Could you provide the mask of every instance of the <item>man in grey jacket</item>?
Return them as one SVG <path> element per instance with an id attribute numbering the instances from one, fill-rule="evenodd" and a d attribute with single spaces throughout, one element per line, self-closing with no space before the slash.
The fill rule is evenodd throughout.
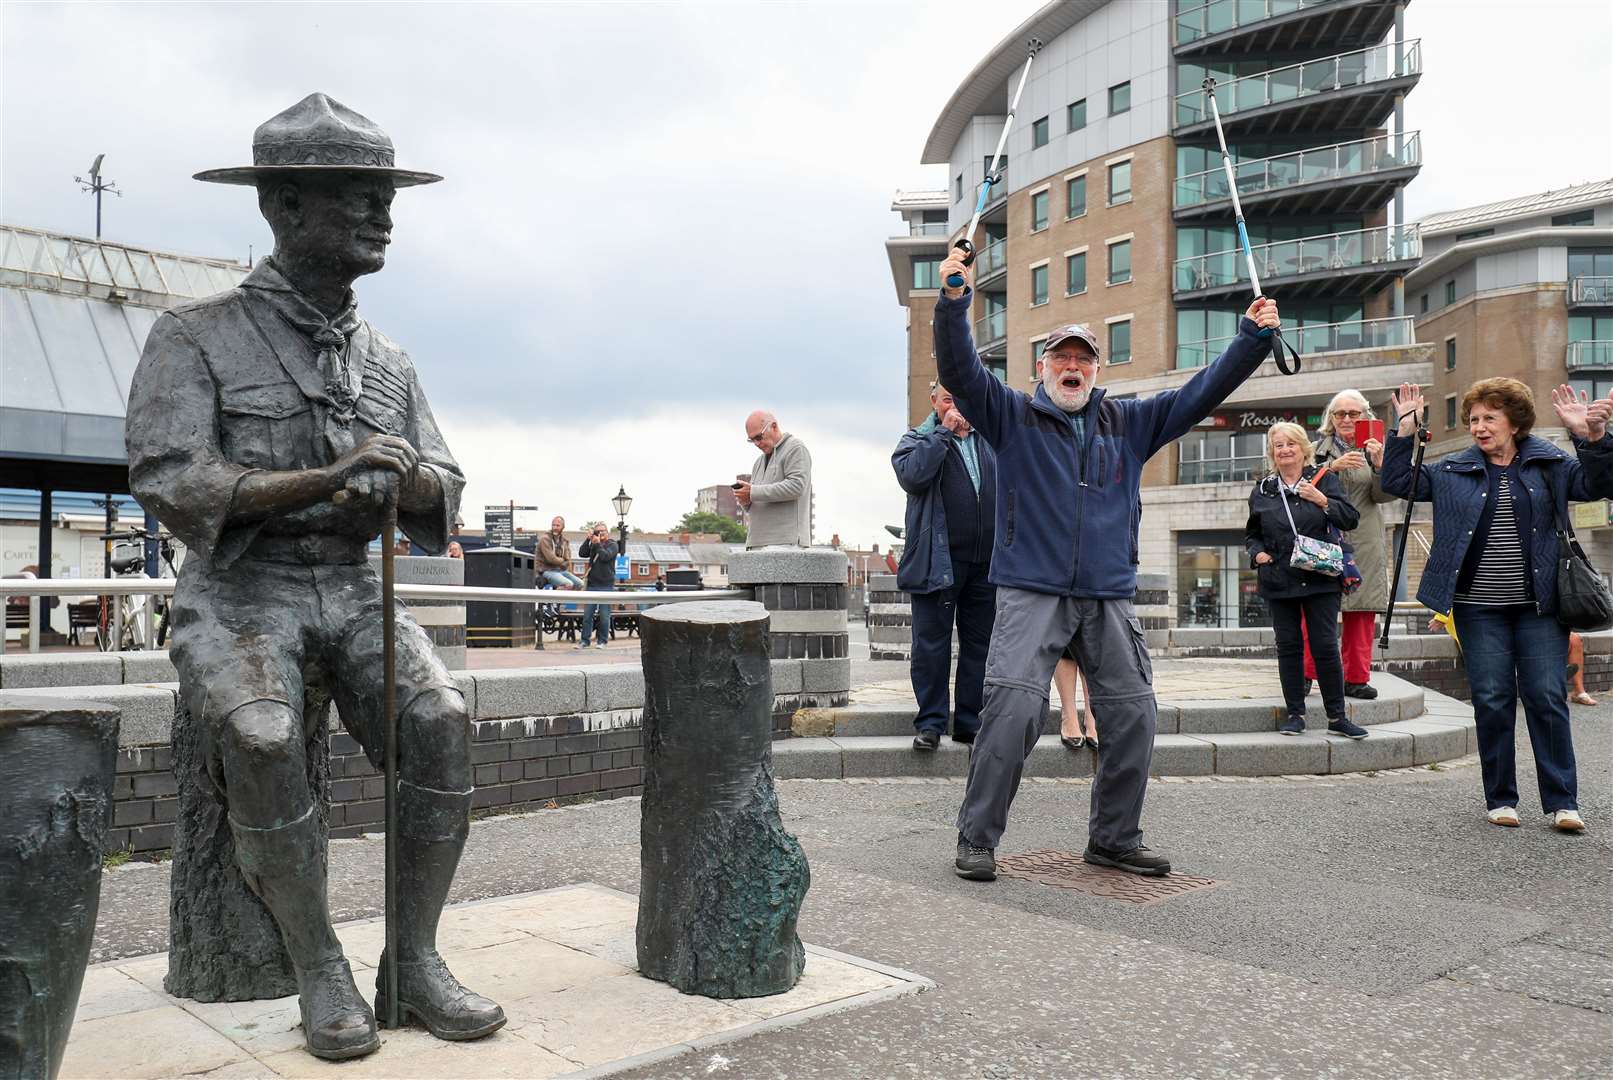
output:
<path id="1" fill-rule="evenodd" d="M 777 545 L 806 547 L 811 544 L 812 486 L 810 453 L 800 439 L 782 431 L 775 417 L 769 412 L 757 410 L 746 419 L 746 438 L 762 452 L 752 468 L 751 479 L 736 484 L 736 496 L 741 505 L 750 509 L 747 548 Z"/>

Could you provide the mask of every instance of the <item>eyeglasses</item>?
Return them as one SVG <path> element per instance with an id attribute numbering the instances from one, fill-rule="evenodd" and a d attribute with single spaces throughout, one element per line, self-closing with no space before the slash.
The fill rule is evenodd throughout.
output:
<path id="1" fill-rule="evenodd" d="M 1332 415 L 1337 418 L 1354 420 L 1363 418 L 1366 414 L 1358 410 L 1344 410 L 1335 410 Z"/>
<path id="2" fill-rule="evenodd" d="M 758 444 L 767 435 L 767 431 L 765 428 L 763 431 L 756 434 L 747 434 L 747 441 L 753 444 Z"/>

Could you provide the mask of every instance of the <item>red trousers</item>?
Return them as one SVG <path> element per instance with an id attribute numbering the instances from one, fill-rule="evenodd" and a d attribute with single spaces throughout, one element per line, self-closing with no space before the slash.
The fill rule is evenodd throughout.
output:
<path id="1" fill-rule="evenodd" d="M 1365 684 L 1369 682 L 1370 666 L 1375 628 L 1375 611 L 1344 611 L 1342 615 L 1342 630 L 1340 636 L 1340 646 L 1345 682 L 1349 684 Z M 1314 661 L 1311 655 L 1307 631 L 1305 634 L 1304 670 L 1306 679 L 1315 680 L 1317 676 Z"/>

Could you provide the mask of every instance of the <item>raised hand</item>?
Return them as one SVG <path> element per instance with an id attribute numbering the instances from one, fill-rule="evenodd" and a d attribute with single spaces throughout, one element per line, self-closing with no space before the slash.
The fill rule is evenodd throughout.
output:
<path id="1" fill-rule="evenodd" d="M 1570 435 L 1581 440 L 1590 438 L 1588 395 L 1582 391 L 1576 391 L 1565 383 L 1553 388 L 1551 395 L 1553 409 Z M 1605 434 L 1605 419 L 1602 427 Z"/>
<path id="2" fill-rule="evenodd" d="M 1613 397 L 1598 399 L 1590 403 L 1587 410 L 1588 441 L 1599 442 L 1606 436 L 1610 419 L 1613 418 Z"/>
<path id="3" fill-rule="evenodd" d="M 1381 469 L 1384 448 L 1383 443 L 1375 439 L 1368 439 L 1364 446 L 1367 455 L 1374 469 Z"/>
<path id="4" fill-rule="evenodd" d="M 1421 387 L 1410 383 L 1403 383 L 1398 392 L 1391 394 L 1391 407 L 1399 418 L 1398 433 L 1403 436 L 1412 434 L 1416 428 L 1418 419 L 1426 405 Z"/>

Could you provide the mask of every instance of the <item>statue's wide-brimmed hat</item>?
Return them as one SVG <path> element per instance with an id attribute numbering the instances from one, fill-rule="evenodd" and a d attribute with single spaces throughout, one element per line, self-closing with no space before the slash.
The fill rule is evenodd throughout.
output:
<path id="1" fill-rule="evenodd" d="M 398 188 L 437 182 L 444 178 L 434 173 L 396 168 L 393 141 L 374 122 L 322 93 L 314 93 L 257 127 L 253 139 L 253 166 L 206 170 L 193 175 L 199 181 L 255 186 L 265 176 L 280 175 L 350 173 L 388 177 Z"/>

